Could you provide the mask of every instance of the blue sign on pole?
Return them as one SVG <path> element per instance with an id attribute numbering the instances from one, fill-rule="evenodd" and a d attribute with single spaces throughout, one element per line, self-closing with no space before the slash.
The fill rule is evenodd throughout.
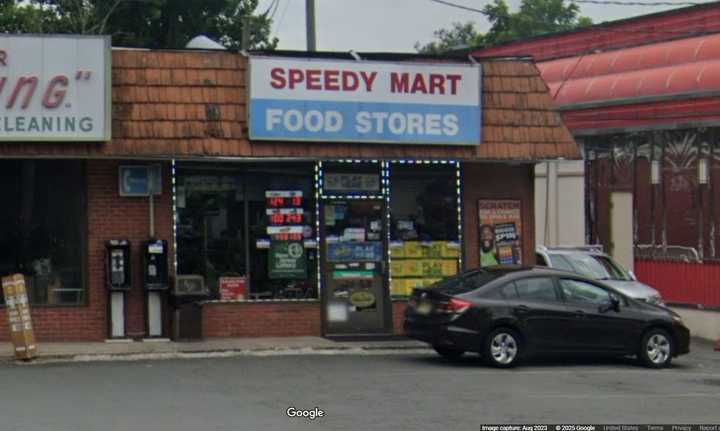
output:
<path id="1" fill-rule="evenodd" d="M 156 195 L 160 194 L 162 186 L 161 187 L 160 166 L 151 166 L 119 166 L 119 192 L 120 196 L 132 197 L 135 196 L 137 197 L 148 196 L 152 193 Z"/>

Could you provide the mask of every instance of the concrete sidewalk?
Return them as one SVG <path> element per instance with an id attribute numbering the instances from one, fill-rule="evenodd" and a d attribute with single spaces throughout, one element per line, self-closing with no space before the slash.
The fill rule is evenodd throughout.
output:
<path id="1" fill-rule="evenodd" d="M 264 338 L 228 338 L 186 342 L 159 341 L 115 342 L 38 342 L 38 358 L 31 362 L 50 362 L 159 359 L 195 357 L 276 354 L 322 354 L 398 350 L 403 351 L 430 348 L 424 343 L 402 338 L 385 341 L 335 341 L 319 337 L 268 337 Z M 12 344 L 7 342 L 0 345 L 0 361 L 14 361 Z"/>

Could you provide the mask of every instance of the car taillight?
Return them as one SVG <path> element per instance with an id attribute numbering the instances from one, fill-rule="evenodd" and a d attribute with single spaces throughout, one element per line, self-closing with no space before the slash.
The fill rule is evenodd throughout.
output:
<path id="1" fill-rule="evenodd" d="M 436 309 L 438 313 L 457 314 L 462 313 L 472 306 L 471 302 L 464 300 L 455 298 L 451 298 L 449 302 L 445 303 L 439 303 Z"/>

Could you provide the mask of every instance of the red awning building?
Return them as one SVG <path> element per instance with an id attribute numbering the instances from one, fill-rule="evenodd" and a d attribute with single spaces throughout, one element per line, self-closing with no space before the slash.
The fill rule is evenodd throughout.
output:
<path id="1" fill-rule="evenodd" d="M 601 243 L 612 251 L 610 196 L 613 191 L 632 191 L 634 196 L 633 223 L 633 240 L 638 272 L 644 271 L 644 258 L 668 258 L 674 252 L 709 264 L 720 256 L 717 227 L 720 210 L 720 156 L 719 151 L 720 126 L 720 3 L 712 3 L 596 25 L 580 30 L 548 35 L 476 50 L 474 55 L 528 55 L 534 58 L 566 124 L 583 148 L 585 157 L 586 187 L 587 239 L 593 243 Z M 711 275 L 701 276 L 691 289 L 686 281 L 660 288 L 671 301 L 720 306 L 720 293 L 710 285 Z M 662 284 L 663 277 L 650 280 L 663 272 L 654 271 L 647 280 Z"/>

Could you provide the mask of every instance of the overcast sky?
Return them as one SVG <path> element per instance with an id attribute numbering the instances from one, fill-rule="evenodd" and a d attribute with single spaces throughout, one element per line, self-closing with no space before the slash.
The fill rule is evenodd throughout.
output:
<path id="1" fill-rule="evenodd" d="M 447 28 L 454 22 L 474 21 L 483 32 L 490 27 L 481 14 L 467 11 L 436 3 L 429 0 L 316 0 L 317 50 L 346 51 L 352 49 L 359 51 L 377 51 L 414 52 L 415 42 L 427 43 L 433 39 L 433 31 L 440 28 Z M 279 38 L 279 49 L 305 50 L 305 0 L 260 0 L 258 11 L 264 11 L 275 2 L 279 2 L 274 10 L 273 35 Z M 673 6 L 624 6 L 581 4 L 581 14 L 591 17 L 595 23 L 668 10 Z M 480 9 L 492 0 L 449 0 L 450 2 Z M 512 7 L 517 7 L 521 0 L 508 0 Z M 684 0 L 663 0 L 680 4 Z M 696 2 L 706 2 L 710 0 L 692 0 Z"/>

